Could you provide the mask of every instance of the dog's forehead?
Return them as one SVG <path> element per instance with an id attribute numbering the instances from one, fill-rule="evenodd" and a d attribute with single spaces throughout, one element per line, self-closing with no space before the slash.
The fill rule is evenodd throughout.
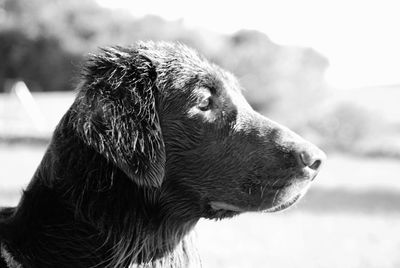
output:
<path id="1" fill-rule="evenodd" d="M 193 69 L 204 66 L 207 61 L 196 51 L 184 45 L 179 43 L 161 42 L 140 42 L 138 45 L 138 50 L 144 55 L 152 60 L 158 67 L 163 69 L 165 68 L 172 69 L 183 66 L 188 68 Z"/>
<path id="2" fill-rule="evenodd" d="M 216 65 L 210 62 L 203 56 L 195 50 L 179 43 L 161 42 L 143 42 L 139 44 L 139 51 L 153 62 L 157 70 L 158 78 L 162 80 L 174 79 L 177 87 L 184 87 L 183 83 L 188 83 L 193 82 L 194 79 L 201 83 L 213 83 L 214 88 L 218 86 L 218 81 L 217 77 L 222 78 L 227 77 L 227 74 Z"/>
<path id="3" fill-rule="evenodd" d="M 249 107 L 249 105 L 242 95 L 242 88 L 236 77 L 231 73 L 217 65 L 209 61 L 195 50 L 182 44 L 165 42 L 151 43 L 141 43 L 143 51 L 155 64 L 157 68 L 158 82 L 162 85 L 170 85 L 169 89 L 175 89 L 188 90 L 194 95 L 202 92 L 197 89 L 208 88 L 214 95 L 223 97 L 226 101 L 231 103 L 235 106 L 245 107 Z"/>

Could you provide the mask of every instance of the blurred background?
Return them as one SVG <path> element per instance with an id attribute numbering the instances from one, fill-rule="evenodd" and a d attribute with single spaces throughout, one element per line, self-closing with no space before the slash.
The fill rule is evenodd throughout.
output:
<path id="1" fill-rule="evenodd" d="M 271 214 L 245 214 L 230 220 L 200 222 L 197 232 L 204 267 L 364 267 L 400 267 L 400 20 L 396 1 L 319 1 L 315 0 L 295 1 L 195 1 L 53 0 L 0 0 L 0 206 L 16 205 L 22 190 L 27 184 L 40 161 L 55 125 L 74 99 L 74 87 L 80 67 L 88 52 L 96 52 L 99 46 L 130 44 L 138 40 L 176 40 L 195 48 L 213 61 L 234 73 L 246 89 L 244 93 L 253 107 L 263 114 L 290 127 L 325 150 L 329 158 L 308 194 L 295 207 L 281 213 Z"/>

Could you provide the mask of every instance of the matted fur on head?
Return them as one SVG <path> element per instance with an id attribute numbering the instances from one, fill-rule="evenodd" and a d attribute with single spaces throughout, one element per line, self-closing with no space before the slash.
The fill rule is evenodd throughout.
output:
<path id="1" fill-rule="evenodd" d="M 193 50 L 181 44 L 161 42 L 141 42 L 127 48 L 119 47 L 107 48 L 89 57 L 77 88 L 77 97 L 56 128 L 48 148 L 18 206 L 0 211 L 0 243 L 3 254 L 0 261 L 11 267 L 10 258 L 22 267 L 72 267 L 76 268 L 101 267 L 165 267 L 174 268 L 201 265 L 191 241 L 191 232 L 200 218 L 221 219 L 249 211 L 277 211 L 289 207 L 302 197 L 315 177 L 324 158 L 323 152 L 288 129 L 254 111 L 243 96 L 240 84 L 232 74 L 209 62 Z"/>
<path id="2" fill-rule="evenodd" d="M 156 96 L 159 92 L 155 84 L 157 74 L 151 61 L 144 56 L 135 51 L 120 47 L 104 49 L 102 54 L 91 56 L 87 63 L 73 115 L 75 128 L 85 142 L 118 166 L 133 180 L 140 185 L 154 187 L 159 187 L 164 177 L 165 152 L 158 113 L 156 107 Z"/>

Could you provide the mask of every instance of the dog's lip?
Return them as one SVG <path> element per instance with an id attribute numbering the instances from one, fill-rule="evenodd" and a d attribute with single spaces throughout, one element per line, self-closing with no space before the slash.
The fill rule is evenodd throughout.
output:
<path id="1" fill-rule="evenodd" d="M 292 198 L 282 204 L 277 205 L 267 209 L 263 210 L 263 212 L 276 212 L 284 210 L 290 207 L 294 204 L 300 199 L 303 194 L 301 193 L 299 193 Z"/>
<path id="2" fill-rule="evenodd" d="M 267 212 L 275 212 L 283 210 L 290 207 L 298 201 L 306 192 L 309 187 L 312 180 L 312 177 L 307 179 L 301 178 L 296 178 L 296 180 L 288 182 L 282 185 L 276 186 L 273 188 L 274 192 L 278 192 L 287 189 L 296 185 L 304 185 L 299 187 L 302 189 L 296 190 L 294 194 L 283 202 L 272 207 L 266 208 L 261 203 L 259 207 L 248 206 L 240 207 L 227 202 L 221 201 L 214 201 L 208 202 L 211 208 L 216 211 L 229 211 L 241 213 L 242 212 L 258 211 Z"/>
<path id="3" fill-rule="evenodd" d="M 264 209 L 260 208 L 256 209 L 251 209 L 247 210 L 231 204 L 224 202 L 217 201 L 213 201 L 209 203 L 212 209 L 217 211 L 220 210 L 238 212 L 258 211 L 269 212 L 278 212 L 290 207 L 298 201 L 302 195 L 302 193 L 299 193 L 287 201 L 282 204 L 277 205 L 270 208 Z"/>
<path id="4" fill-rule="evenodd" d="M 217 210 L 224 210 L 238 212 L 242 212 L 246 211 L 237 206 L 223 202 L 219 201 L 212 201 L 209 203 L 212 209 Z"/>

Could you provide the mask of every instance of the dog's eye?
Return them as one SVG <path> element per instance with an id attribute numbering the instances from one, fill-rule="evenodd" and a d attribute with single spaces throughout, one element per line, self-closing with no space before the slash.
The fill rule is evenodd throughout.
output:
<path id="1" fill-rule="evenodd" d="M 209 97 L 202 99 L 198 105 L 199 109 L 203 111 L 206 111 L 210 109 L 211 107 L 211 98 Z"/>

